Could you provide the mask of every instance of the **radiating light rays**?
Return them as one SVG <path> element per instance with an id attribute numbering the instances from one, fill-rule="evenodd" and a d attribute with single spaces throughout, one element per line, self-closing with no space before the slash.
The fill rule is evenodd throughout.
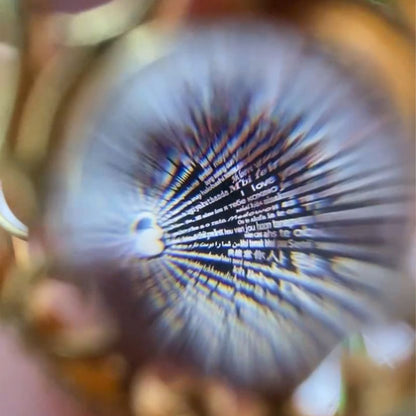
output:
<path id="1" fill-rule="evenodd" d="M 346 227 L 377 214 L 386 222 L 391 212 L 386 206 L 406 198 L 405 189 L 383 196 L 376 194 L 400 183 L 400 178 L 391 177 L 395 167 L 389 166 L 371 169 L 360 167 L 361 172 L 355 173 L 351 166 L 357 163 L 355 156 L 359 142 L 345 147 L 343 152 L 325 153 L 325 143 L 315 136 L 313 143 L 308 140 L 309 132 L 300 130 L 300 120 L 283 130 L 262 115 L 250 124 L 228 132 L 223 129 L 218 133 L 212 130 L 213 122 L 208 130 L 196 128 L 199 134 L 210 134 L 212 144 L 201 161 L 197 149 L 193 149 L 194 159 L 186 167 L 174 162 L 176 173 L 164 184 L 168 187 L 158 208 L 158 220 L 165 233 L 166 248 L 158 261 L 163 263 L 163 272 L 157 275 L 160 281 L 169 281 L 181 289 L 173 291 L 175 302 L 169 302 L 170 308 L 177 309 L 185 322 L 185 327 L 181 327 L 182 336 L 186 336 L 186 321 L 191 327 L 189 314 L 200 314 L 200 325 L 205 325 L 208 318 L 214 334 L 222 339 L 224 352 L 228 344 L 222 331 L 226 325 L 230 335 L 241 344 L 245 342 L 237 328 L 244 328 L 249 340 L 262 339 L 270 347 L 269 354 L 279 362 L 280 374 L 294 372 L 293 368 L 284 368 L 283 359 L 298 347 L 299 338 L 293 337 L 282 328 L 292 326 L 318 348 L 324 341 L 319 342 L 318 332 L 325 339 L 341 338 L 355 322 L 367 322 L 375 317 L 368 306 L 383 294 L 372 283 L 358 280 L 334 269 L 340 258 L 377 262 L 385 240 L 369 235 L 356 237 L 345 232 L 344 221 Z M 205 369 L 215 366 L 215 352 L 206 352 L 209 358 L 199 357 Z M 325 222 L 333 222 L 335 218 L 339 228 L 336 233 L 325 230 Z M 164 323 L 164 329 L 171 333 L 168 337 L 173 343 L 175 329 Z M 192 334 L 195 343 L 205 337 L 194 328 Z M 273 324 L 282 340 L 267 332 Z M 249 349 L 238 347 L 239 354 L 250 356 Z M 163 321 L 167 319 L 164 311 L 159 318 Z M 292 140 L 287 139 L 296 130 Z M 231 316 L 235 321 L 229 326 Z"/>
<path id="2" fill-rule="evenodd" d="M 223 275 L 223 283 L 217 281 L 219 276 L 212 267 L 207 270 L 203 264 L 196 262 L 187 262 L 185 267 L 187 271 L 186 274 L 183 267 L 173 265 L 181 263 L 177 260 L 171 260 L 167 263 L 171 265 L 165 270 L 171 272 L 168 277 L 181 279 L 184 284 L 183 275 L 189 279 L 182 291 L 183 301 L 186 301 L 186 292 L 190 289 L 194 290 L 193 298 L 195 302 L 201 302 L 201 295 L 206 301 L 216 305 L 216 310 L 220 313 L 225 310 L 228 314 L 233 315 L 232 311 L 236 308 L 236 298 L 244 308 L 254 310 L 252 311 L 268 310 L 267 304 L 256 302 L 250 295 L 250 290 L 245 292 L 243 282 L 237 282 L 230 284 L 230 275 Z M 274 302 L 270 310 L 279 309 L 280 307 L 274 296 L 270 296 L 270 300 Z M 286 312 L 282 316 L 290 317 L 290 309 L 281 308 Z M 181 308 L 181 302 L 178 302 L 176 307 Z M 240 319 L 242 325 L 245 325 L 244 319 Z M 276 315 L 271 314 L 270 317 L 276 319 Z M 260 325 L 262 322 L 258 320 L 257 324 Z M 248 288 L 253 288 L 253 285 L 249 285 Z M 293 314 L 292 319 L 297 315 Z M 264 329 L 267 330 L 267 324 Z M 299 323 L 303 320 L 299 319 Z M 237 285 L 237 291 L 235 285 Z"/>
<path id="3" fill-rule="evenodd" d="M 292 377 L 309 363 L 310 359 L 303 355 L 296 360 L 294 358 L 301 353 L 299 341 L 304 338 L 310 345 L 309 355 L 315 349 L 320 350 L 327 343 L 322 327 L 318 330 L 322 322 L 313 330 L 307 323 L 312 318 L 300 315 L 296 309 L 277 301 L 276 296 L 270 293 L 269 298 L 273 305 L 269 308 L 266 302 L 255 301 L 250 294 L 242 290 L 235 292 L 228 291 L 228 296 L 218 287 L 225 287 L 206 282 L 203 273 L 204 266 L 196 262 L 194 266 L 195 273 L 190 272 L 193 263 L 189 261 L 186 265 L 187 274 L 184 268 L 171 266 L 166 269 L 166 278 L 175 276 L 181 279 L 185 274 L 191 279 L 186 286 L 182 288 L 180 297 L 169 303 L 169 310 L 163 302 L 157 304 L 161 312 L 154 325 L 164 327 L 165 336 L 161 343 L 166 344 L 172 337 L 172 333 L 177 330 L 186 331 L 181 335 L 189 340 L 190 335 L 187 331 L 191 331 L 194 344 L 201 345 L 200 357 L 201 365 L 206 366 L 206 370 L 211 372 L 217 364 L 219 353 L 227 354 L 227 350 L 237 352 L 241 368 L 250 372 L 243 379 L 254 377 L 258 370 L 264 377 L 268 372 L 263 366 L 272 358 L 279 363 L 279 372 L 272 377 Z M 247 342 L 254 343 L 261 352 L 262 360 L 257 356 L 255 365 L 248 358 L 253 354 L 259 354 L 247 346 Z M 187 324 L 188 330 L 182 326 L 176 327 L 172 324 L 170 316 L 177 316 L 178 313 Z M 213 351 L 211 337 L 207 338 L 204 343 L 200 344 L 205 337 L 200 333 L 209 331 L 212 336 L 221 341 Z M 197 319 L 200 330 L 190 329 L 192 319 Z M 277 325 L 280 330 L 270 334 L 270 325 Z M 211 267 L 210 274 L 214 279 L 218 278 Z M 239 314 L 232 313 L 237 306 L 240 310 Z M 162 297 L 154 295 L 157 300 Z M 249 370 L 245 367 L 253 365 Z M 233 346 L 226 346 L 229 342 Z M 240 283 L 241 289 L 245 286 Z M 173 313 L 170 309 L 178 311 Z M 291 360 L 286 359 L 291 355 Z M 198 281 L 192 281 L 197 277 Z"/>
<path id="4" fill-rule="evenodd" d="M 314 192 L 318 192 L 327 189 L 339 187 L 344 181 L 348 186 L 352 186 L 353 176 L 342 179 L 332 182 L 328 180 L 328 175 L 332 171 L 324 171 L 313 176 L 315 170 L 319 171 L 322 166 L 331 162 L 334 165 L 332 169 L 336 169 L 338 173 L 343 168 L 340 164 L 340 160 L 335 164 L 336 156 L 322 161 L 314 166 L 310 165 L 307 160 L 300 159 L 298 162 L 300 167 L 294 170 L 288 179 L 293 180 L 298 176 L 308 175 L 302 182 L 282 187 L 281 192 L 281 197 L 275 202 L 281 202 L 299 193 L 302 197 L 302 189 L 295 189 L 300 185 L 304 184 L 306 188 L 303 195 L 311 197 Z M 181 201 L 191 193 L 201 187 L 202 180 L 200 178 L 198 182 L 197 179 L 182 192 L 177 195 L 173 202 L 167 206 L 165 210 L 168 216 L 167 224 L 176 222 L 175 214 L 179 214 L 182 218 L 186 211 L 184 210 L 185 206 L 181 205 L 181 202 L 190 206 L 194 206 L 196 201 L 202 196 L 198 192 L 193 198 L 189 198 L 186 202 Z M 253 162 L 254 156 L 250 160 L 244 160 L 239 162 L 244 162 L 242 167 L 236 163 L 229 165 L 229 171 L 224 177 L 220 177 L 219 173 L 223 167 L 213 170 L 210 176 L 202 177 L 206 182 L 215 174 L 215 178 L 219 178 L 223 182 L 237 172 L 243 169 L 244 166 L 248 166 Z M 281 176 L 292 167 L 293 161 L 289 160 L 285 170 L 285 164 L 281 168 Z M 338 192 L 332 195 L 327 195 L 327 197 L 337 197 L 347 193 L 349 190 L 341 191 L 338 188 Z M 307 185 L 316 180 L 317 189 L 308 189 Z M 270 141 L 265 141 L 265 147 L 270 153 L 270 148 L 273 148 Z M 312 151 L 305 148 L 304 153 L 305 157 L 308 157 Z M 362 180 L 367 177 L 362 172 L 356 177 Z M 285 193 L 289 192 L 292 188 L 292 195 L 288 195 L 285 199 Z M 345 154 L 338 159 L 344 159 L 347 156 Z M 160 215 L 164 220 L 163 209 Z M 276 159 L 279 160 L 279 155 L 275 155 Z M 322 182 L 321 188 L 317 187 Z M 370 171 L 367 176 L 370 178 Z M 227 158 L 223 160 L 227 163 Z M 163 198 L 164 202 L 167 199 Z"/>
<path id="5" fill-rule="evenodd" d="M 145 332 L 154 353 L 191 363 L 201 371 L 219 375 L 238 384 L 256 388 L 271 383 L 278 388 L 290 379 L 297 380 L 341 338 L 368 321 L 376 320 L 396 282 L 395 275 L 400 238 L 407 221 L 405 212 L 411 191 L 393 135 L 398 134 L 385 111 L 356 86 L 352 78 L 319 53 L 300 48 L 299 41 L 271 31 L 270 51 L 244 35 L 249 45 L 241 44 L 241 32 L 225 32 L 233 48 L 192 37 L 177 56 L 174 52 L 151 71 L 138 72 L 121 90 L 117 100 L 107 106 L 113 117 L 102 117 L 85 158 L 84 180 L 74 199 L 73 236 L 70 240 L 79 255 L 110 265 L 116 277 L 130 280 L 134 289 L 131 294 L 140 323 L 133 331 Z M 288 64 L 283 54 L 294 43 L 298 46 Z"/>
<path id="6" fill-rule="evenodd" d="M 287 309 L 289 304 L 295 312 L 299 308 L 305 313 L 309 314 L 309 318 L 314 318 L 322 325 L 327 326 L 339 336 L 343 330 L 337 323 L 336 314 L 331 317 L 327 315 L 328 309 L 327 301 L 332 299 L 334 312 L 340 305 L 350 312 L 355 310 L 359 318 L 363 319 L 362 311 L 348 298 L 348 294 L 342 286 L 335 287 L 333 282 L 320 282 L 311 278 L 305 280 L 306 276 L 287 272 L 283 274 L 281 269 L 274 269 L 271 273 L 269 266 L 262 264 L 250 263 L 247 267 L 257 273 L 257 277 L 262 276 L 260 280 L 250 278 L 250 273 L 242 280 L 238 280 L 229 273 L 223 274 L 215 268 L 215 261 L 226 261 L 226 257 L 192 254 L 187 256 L 180 252 L 176 254 L 170 251 L 166 254 L 169 266 L 166 270 L 168 275 L 158 275 L 161 280 L 175 279 L 183 288 L 190 286 L 197 288 L 195 295 L 215 303 L 219 309 L 226 310 L 230 313 L 239 305 L 245 308 L 269 308 L 273 311 L 281 313 L 279 303 L 283 301 L 282 307 Z M 279 288 L 278 281 L 290 282 L 295 285 L 294 288 L 299 288 L 298 295 L 291 296 Z M 314 300 L 312 295 L 318 295 L 318 300 L 321 296 L 325 301 L 321 306 Z M 306 296 L 306 292 L 310 292 L 310 297 Z M 338 289 L 339 296 L 334 289 Z M 181 295 L 177 301 L 181 302 Z M 265 284 L 268 279 L 270 284 Z M 276 301 L 280 298 L 280 302 Z"/>
<path id="7" fill-rule="evenodd" d="M 246 140 L 251 132 L 256 132 L 256 128 L 260 119 L 260 117 L 251 124 L 246 127 L 246 131 L 226 132 L 224 136 L 226 140 L 218 139 L 217 132 L 210 132 L 214 144 L 208 154 L 201 155 L 201 159 L 197 159 L 200 149 L 194 149 L 191 154 L 193 158 L 194 166 L 188 167 L 188 171 L 199 168 L 199 174 L 192 183 L 185 186 L 180 186 L 180 191 L 177 190 L 174 183 L 170 187 L 169 195 L 171 195 L 170 203 L 162 202 L 160 206 L 160 211 L 159 215 L 161 219 L 166 215 L 172 216 L 176 213 L 175 206 L 180 203 L 199 187 L 199 192 L 205 188 L 201 185 L 208 182 L 211 178 L 218 179 L 223 172 L 227 169 L 227 173 L 219 180 L 224 181 L 230 177 L 235 173 L 241 170 L 241 165 L 248 166 L 254 157 L 248 158 L 252 148 L 258 146 L 259 141 L 253 141 Z M 264 147 L 263 151 L 272 147 L 270 142 Z M 246 143 L 246 148 L 239 148 Z M 167 202 L 167 197 L 162 199 Z M 246 121 L 242 126 L 248 122 Z"/>

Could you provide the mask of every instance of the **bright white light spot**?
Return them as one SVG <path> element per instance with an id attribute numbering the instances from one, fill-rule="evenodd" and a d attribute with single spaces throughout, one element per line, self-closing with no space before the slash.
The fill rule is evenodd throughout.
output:
<path id="1" fill-rule="evenodd" d="M 324 360 L 320 365 L 309 377 L 306 381 L 301 384 L 295 392 L 293 398 L 296 407 L 304 416 L 333 416 L 337 410 L 339 405 L 342 381 L 341 376 L 340 351 L 338 348 Z"/>
<path id="2" fill-rule="evenodd" d="M 162 253 L 165 247 L 163 241 L 161 240 L 163 236 L 163 230 L 158 225 L 154 216 L 150 213 L 145 213 L 138 218 L 135 231 L 136 235 L 136 250 L 139 257 L 152 257 L 158 255 Z"/>
<path id="3" fill-rule="evenodd" d="M 376 363 L 380 365 L 386 365 L 393 367 L 402 362 L 410 357 L 414 349 L 415 341 L 415 330 L 402 321 L 391 325 L 377 328 L 373 328 L 365 331 L 363 335 L 367 352 L 370 358 Z"/>

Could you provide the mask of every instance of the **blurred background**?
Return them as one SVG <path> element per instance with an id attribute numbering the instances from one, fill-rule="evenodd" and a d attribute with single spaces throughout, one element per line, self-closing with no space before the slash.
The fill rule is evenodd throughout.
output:
<path id="1" fill-rule="evenodd" d="M 414 308 L 399 322 L 356 336 L 347 347 L 335 350 L 291 396 L 282 401 L 250 394 L 243 395 L 220 383 L 167 376 L 164 369 L 150 367 L 132 375 L 121 357 L 104 347 L 95 354 L 95 345 L 104 345 L 113 336 L 111 320 L 98 300 L 87 297 L 71 284 L 44 277 L 41 265 L 45 255 L 35 243 L 29 252 L 26 241 L 27 227 L 42 209 L 39 200 L 42 167 L 51 149 L 60 145 L 54 139 L 54 133 L 67 104 L 103 48 L 143 22 L 155 20 L 166 26 L 175 27 L 194 19 L 216 19 L 222 16 L 261 16 L 284 19 L 297 26 L 309 36 L 317 39 L 358 70 L 375 78 L 386 91 L 409 136 L 414 134 L 414 100 L 415 84 L 414 63 L 415 5 L 413 0 L 323 1 L 305 0 L 37 0 L 0 0 L 0 175 L 2 194 L 0 202 L 1 221 L 0 238 L 0 315 L 4 318 L 0 328 L 0 415 L 21 416 L 73 416 L 130 414 L 147 416 L 166 415 L 231 415 L 364 416 L 410 416 L 415 413 Z M 80 358 L 60 352 L 61 338 L 75 349 L 87 345 L 94 354 Z M 416 247 L 416 243 L 405 265 L 409 275 L 414 277 Z"/>

